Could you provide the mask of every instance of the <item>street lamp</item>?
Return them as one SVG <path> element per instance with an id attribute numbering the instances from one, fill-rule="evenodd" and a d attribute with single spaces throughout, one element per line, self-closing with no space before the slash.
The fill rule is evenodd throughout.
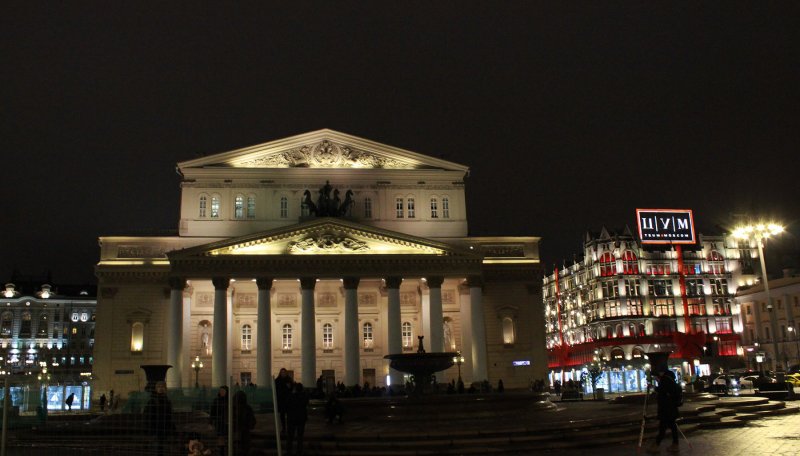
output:
<path id="1" fill-rule="evenodd" d="M 763 251 L 763 241 L 771 236 L 779 234 L 783 231 L 783 227 L 774 223 L 757 223 L 759 224 L 742 226 L 737 228 L 733 231 L 733 236 L 740 239 L 755 240 L 757 244 L 761 268 L 762 281 L 763 281 L 768 310 L 770 317 L 770 322 L 774 352 L 773 359 L 773 368 L 776 373 L 778 369 L 778 355 L 779 351 L 777 333 L 777 317 L 773 309 L 768 282 L 768 278 Z"/>
<path id="2" fill-rule="evenodd" d="M 463 383 L 461 373 L 461 366 L 465 359 L 461 354 L 459 351 L 456 356 L 453 357 L 453 362 L 457 365 L 458 369 L 458 381 L 459 383 Z"/>
<path id="3" fill-rule="evenodd" d="M 195 388 L 199 388 L 198 378 L 199 376 L 199 372 L 203 367 L 203 363 L 200 359 L 200 355 L 196 355 L 195 359 L 193 360 L 191 364 L 191 368 L 195 371 Z"/>

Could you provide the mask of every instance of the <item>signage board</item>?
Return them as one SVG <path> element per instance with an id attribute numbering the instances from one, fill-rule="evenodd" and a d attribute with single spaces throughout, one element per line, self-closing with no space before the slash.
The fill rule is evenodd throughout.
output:
<path id="1" fill-rule="evenodd" d="M 530 366 L 530 360 L 515 360 L 517 361 L 512 361 L 512 365 L 515 366 Z"/>
<path id="2" fill-rule="evenodd" d="M 643 244 L 694 244 L 696 240 L 692 210 L 688 209 L 636 209 L 638 230 L 639 236 Z"/>

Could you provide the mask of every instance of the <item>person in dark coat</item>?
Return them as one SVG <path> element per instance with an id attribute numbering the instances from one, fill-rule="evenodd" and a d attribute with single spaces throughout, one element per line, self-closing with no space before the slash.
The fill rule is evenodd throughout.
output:
<path id="1" fill-rule="evenodd" d="M 285 368 L 281 368 L 278 376 L 275 380 L 275 392 L 278 412 L 279 414 L 281 426 L 281 433 L 285 435 L 287 428 L 287 403 L 293 387 L 293 381 Z"/>
<path id="2" fill-rule="evenodd" d="M 250 451 L 251 431 L 255 426 L 256 422 L 253 410 L 247 402 L 247 398 L 245 392 L 240 390 L 235 393 L 233 397 L 233 422 L 234 444 L 235 454 L 244 456 L 248 455 Z"/>
<path id="3" fill-rule="evenodd" d="M 211 424 L 213 425 L 216 437 L 216 444 L 223 455 L 228 431 L 228 404 L 229 388 L 226 386 L 221 386 L 218 391 L 217 395 L 212 402 L 209 412 Z"/>
<path id="4" fill-rule="evenodd" d="M 661 370 L 658 374 L 658 386 L 656 387 L 657 399 L 657 416 L 659 420 L 659 430 L 655 442 L 648 450 L 650 453 L 657 453 L 661 442 L 665 436 L 667 427 L 671 430 L 672 444 L 668 450 L 672 452 L 679 451 L 678 431 L 676 421 L 679 415 L 678 407 L 681 405 L 681 388 L 675 381 L 674 374 L 667 370 Z"/>
<path id="5" fill-rule="evenodd" d="M 308 415 L 307 409 L 309 402 L 308 397 L 301 383 L 295 383 L 293 391 L 289 397 L 287 403 L 287 454 L 292 454 L 293 443 L 297 443 L 297 451 L 295 454 L 302 455 L 304 430 Z"/>
<path id="6" fill-rule="evenodd" d="M 160 381 L 155 384 L 153 392 L 144 409 L 143 413 L 148 430 L 154 438 L 152 454 L 159 456 L 167 453 L 168 439 L 173 434 L 175 427 L 172 421 L 172 408 L 171 403 L 166 394 L 166 382 Z"/>
<path id="7" fill-rule="evenodd" d="M 101 412 L 104 412 L 106 407 L 107 399 L 105 394 L 102 394 L 99 401 L 100 408 Z"/>
<path id="8" fill-rule="evenodd" d="M 71 411 L 71 408 L 74 401 L 75 395 L 76 394 L 72 393 L 66 398 L 65 403 L 68 407 L 68 411 Z"/>

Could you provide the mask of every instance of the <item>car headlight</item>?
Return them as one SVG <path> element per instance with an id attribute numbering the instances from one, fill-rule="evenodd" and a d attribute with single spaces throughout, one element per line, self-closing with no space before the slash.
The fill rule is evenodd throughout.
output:
<path id="1" fill-rule="evenodd" d="M 736 386 L 738 385 L 738 382 L 735 380 L 731 380 L 731 385 L 735 387 Z"/>

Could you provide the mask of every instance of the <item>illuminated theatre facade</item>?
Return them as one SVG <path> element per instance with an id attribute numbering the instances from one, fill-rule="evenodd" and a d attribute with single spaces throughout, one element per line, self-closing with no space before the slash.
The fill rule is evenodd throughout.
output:
<path id="1" fill-rule="evenodd" d="M 177 164 L 182 179 L 179 235 L 170 237 L 100 237 L 101 258 L 96 270 L 99 282 L 95 355 L 95 372 L 101 388 L 127 392 L 144 386 L 141 364 L 171 364 L 167 385 L 187 387 L 196 384 L 216 386 L 231 382 L 266 384 L 279 368 L 287 368 L 308 387 L 321 375 L 326 383 L 394 385 L 404 381 L 402 374 L 389 369 L 386 354 L 417 351 L 420 335 L 428 352 L 459 351 L 466 359 L 459 369 L 465 382 L 502 379 L 507 387 L 522 387 L 546 374 L 537 237 L 468 237 L 464 182 L 469 170 L 465 166 L 329 130 L 322 130 Z M 440 383 L 458 377 L 456 365 L 439 375 Z M 190 364 L 198 355 L 205 368 L 195 371 Z"/>
<path id="2" fill-rule="evenodd" d="M 738 288 L 753 283 L 755 279 L 753 267 L 758 257 L 754 249 L 730 236 L 699 236 L 697 243 L 681 248 L 645 245 L 626 228 L 620 233 L 611 233 L 604 227 L 599 234 L 586 233 L 583 259 L 554 271 L 542 281 L 550 382 L 568 380 L 578 381 L 591 364 L 599 365 L 603 371 L 597 386 L 612 392 L 640 391 L 646 388 L 644 379 L 647 352 L 670 351 L 670 366 L 683 374 L 704 375 L 745 365 L 741 338 L 743 329 L 740 304 L 734 300 Z M 590 390 L 589 382 L 584 386 Z"/>

